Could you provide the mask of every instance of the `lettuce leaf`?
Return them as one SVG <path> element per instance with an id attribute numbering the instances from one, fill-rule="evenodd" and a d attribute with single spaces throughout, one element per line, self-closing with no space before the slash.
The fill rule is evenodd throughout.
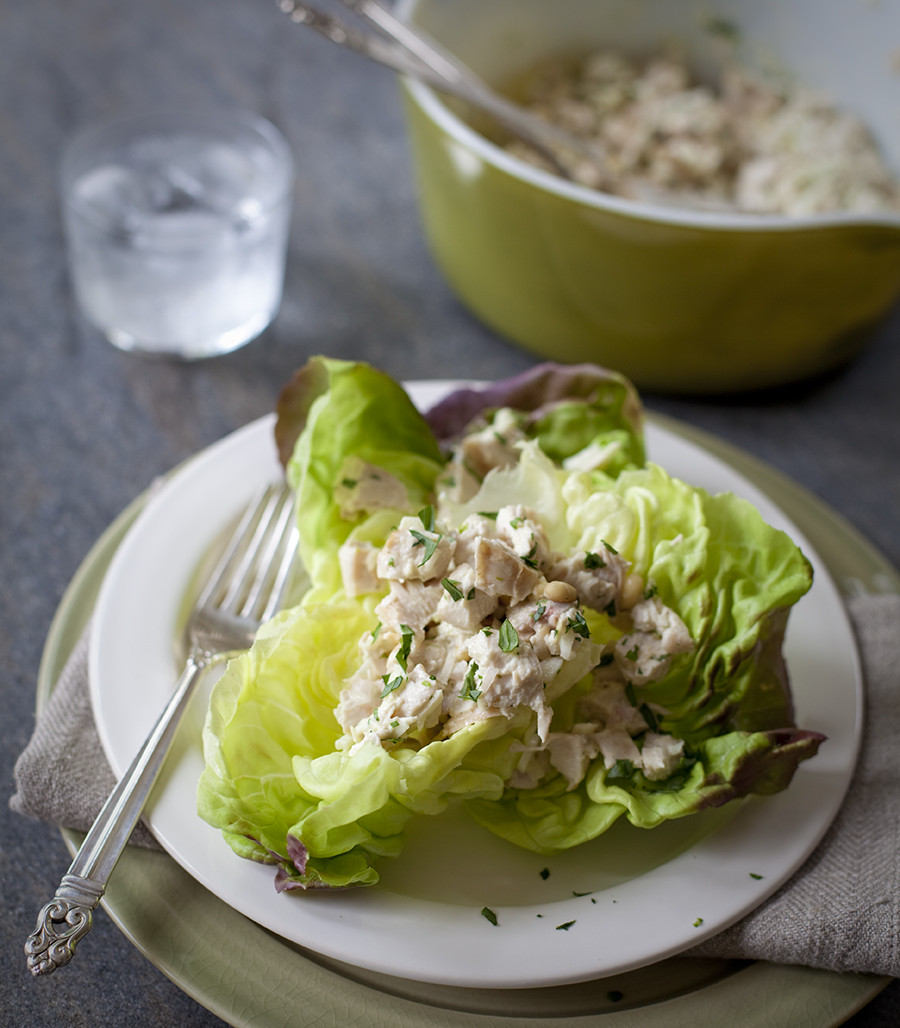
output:
<path id="1" fill-rule="evenodd" d="M 360 459 L 395 476 L 406 487 L 407 503 L 395 515 L 380 519 L 386 525 L 403 514 L 416 511 L 429 501 L 435 478 L 443 464 L 441 450 L 425 421 L 399 383 L 367 364 L 314 356 L 301 368 L 284 388 L 277 404 L 276 444 L 289 481 L 297 493 L 300 536 L 299 550 L 313 586 L 308 602 L 332 595 L 341 586 L 336 554 L 341 544 L 368 519 L 363 511 L 353 518 L 343 517 L 337 497 L 348 456 Z"/>
<path id="2" fill-rule="evenodd" d="M 232 661 L 213 690 L 203 736 L 205 767 L 197 790 L 198 811 L 241 856 L 275 866 L 278 889 L 338 888 L 376 883 L 378 861 L 399 854 L 410 817 L 438 813 L 454 800 L 463 800 L 477 821 L 520 846 L 548 853 L 600 835 L 621 815 L 642 828 L 754 793 L 785 789 L 799 761 L 813 755 L 822 736 L 796 730 L 781 649 L 788 611 L 812 582 L 809 564 L 788 537 L 767 525 L 751 506 L 733 496 L 710 496 L 645 463 L 640 402 L 628 380 L 599 368 L 544 366 L 488 389 L 459 391 L 422 417 L 399 384 L 367 365 L 316 356 L 296 374 L 279 399 L 276 439 L 287 476 L 297 492 L 301 553 L 313 584 L 303 601 L 262 628 L 251 650 Z M 675 660 L 665 678 L 636 688 L 642 701 L 657 705 L 661 729 L 686 740 L 685 760 L 668 780 L 653 783 L 628 765 L 607 768 L 599 757 L 575 790 L 559 775 L 528 791 L 505 788 L 534 724 L 531 710 L 475 722 L 446 738 L 420 745 L 336 747 L 341 731 L 334 713 L 344 681 L 357 669 L 359 638 L 376 630 L 378 594 L 349 599 L 343 590 L 336 552 L 350 536 L 381 545 L 399 518 L 439 500 L 442 515 L 459 525 L 468 514 L 518 502 L 538 513 L 554 549 L 593 552 L 612 544 L 686 624 L 697 647 Z M 526 441 L 517 464 L 488 472 L 475 496 L 461 504 L 439 494 L 445 445 L 475 418 L 503 405 L 525 412 Z M 407 497 L 401 507 L 348 514 L 337 498 L 347 458 L 359 458 L 401 481 Z M 615 457 L 600 472 L 564 471 L 560 462 L 592 444 L 608 447 Z M 614 616 L 587 611 L 592 639 L 603 644 L 622 634 Z M 571 726 L 579 684 L 554 702 L 554 732 Z M 571 681 L 578 682 L 590 669 L 572 664 Z"/>

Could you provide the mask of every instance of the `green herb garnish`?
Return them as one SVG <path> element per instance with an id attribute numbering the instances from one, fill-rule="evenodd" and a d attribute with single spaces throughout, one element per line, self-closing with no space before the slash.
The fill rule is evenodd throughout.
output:
<path id="1" fill-rule="evenodd" d="M 580 610 L 575 610 L 569 617 L 567 623 L 568 630 L 583 638 L 589 638 L 590 634 L 589 628 L 583 615 Z"/>
<path id="2" fill-rule="evenodd" d="M 401 644 L 397 656 L 397 662 L 405 673 L 407 670 L 407 664 L 412 642 L 414 635 L 413 629 L 404 624 L 400 624 L 401 638 Z"/>
<path id="3" fill-rule="evenodd" d="M 481 690 L 476 687 L 476 674 L 479 666 L 474 661 L 469 665 L 460 694 L 460 699 L 468 699 L 473 701 L 477 701 L 481 694 Z"/>
<path id="4" fill-rule="evenodd" d="M 634 772 L 634 766 L 631 760 L 625 759 L 618 759 L 606 773 L 606 780 L 610 781 L 630 779 Z"/>
<path id="5" fill-rule="evenodd" d="M 640 706 L 639 711 L 652 731 L 658 731 L 659 725 L 658 719 L 647 703 L 645 703 Z"/>
<path id="6" fill-rule="evenodd" d="M 499 647 L 504 652 L 513 652 L 518 648 L 519 642 L 518 634 L 515 628 L 509 620 L 505 619 L 501 625 L 499 631 Z"/>
<path id="7" fill-rule="evenodd" d="M 439 534 L 436 539 L 426 535 L 411 528 L 410 532 L 416 541 L 413 546 L 424 545 L 424 557 L 417 567 L 421 567 L 433 556 L 437 546 L 441 538 Z"/>
<path id="8" fill-rule="evenodd" d="M 381 677 L 384 683 L 384 687 L 380 697 L 383 698 L 400 687 L 403 683 L 404 680 L 402 676 L 397 676 L 392 679 L 386 674 Z"/>

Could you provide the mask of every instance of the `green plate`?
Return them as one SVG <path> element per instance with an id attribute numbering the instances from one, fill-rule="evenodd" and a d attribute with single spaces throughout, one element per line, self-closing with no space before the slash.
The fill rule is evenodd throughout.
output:
<path id="1" fill-rule="evenodd" d="M 188 995 L 235 1028 L 292 1028 L 320 1024 L 422 1028 L 578 1028 L 595 1025 L 602 1012 L 604 1028 L 696 1028 L 697 1024 L 729 1024 L 731 1028 L 829 1028 L 842 1024 L 892 981 L 885 977 L 850 975 L 763 963 L 675 958 L 610 979 L 535 990 L 466 990 L 389 978 L 330 961 L 291 945 L 250 921 L 211 894 L 164 853 L 129 846 L 121 858 L 103 900 L 104 909 L 131 942 Z M 698 430 L 656 415 L 652 419 L 724 460 L 768 494 L 795 521 L 825 561 L 843 594 L 900 592 L 900 575 L 847 523 L 813 495 L 749 455 Z M 144 502 L 141 496 L 120 515 L 95 544 L 68 587 L 50 628 L 39 671 L 36 708 L 43 709 L 65 662 L 89 620 L 107 565 Z M 64 842 L 74 854 L 82 835 L 63 829 Z"/>

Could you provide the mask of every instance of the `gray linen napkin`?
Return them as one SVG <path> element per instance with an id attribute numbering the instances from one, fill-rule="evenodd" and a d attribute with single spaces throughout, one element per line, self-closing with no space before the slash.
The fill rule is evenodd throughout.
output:
<path id="1" fill-rule="evenodd" d="M 900 762 L 895 745 L 900 735 L 900 595 L 858 597 L 847 604 L 857 633 L 866 679 L 866 722 L 862 755 L 845 803 L 821 845 L 794 877 L 765 904 L 730 928 L 690 951 L 690 955 L 759 960 L 827 969 L 900 976 Z M 83 831 L 88 828 L 115 781 L 104 759 L 89 701 L 86 638 L 82 638 L 67 664 L 29 743 L 15 766 L 16 791 L 9 803 L 14 811 Z M 131 842 L 153 848 L 158 845 L 144 825 L 138 825 Z"/>

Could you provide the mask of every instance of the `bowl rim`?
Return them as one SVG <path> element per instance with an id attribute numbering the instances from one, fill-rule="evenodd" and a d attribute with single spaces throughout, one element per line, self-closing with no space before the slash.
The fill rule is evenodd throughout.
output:
<path id="1" fill-rule="evenodd" d="M 483 161 L 516 178 L 540 189 L 583 206 L 631 218 L 701 230 L 758 233 L 812 231 L 842 227 L 875 227 L 900 229 L 900 212 L 867 212 L 839 211 L 800 216 L 777 214 L 760 214 L 738 211 L 709 211 L 678 207 L 622 198 L 571 182 L 514 156 L 472 128 L 443 101 L 436 90 L 420 80 L 401 74 L 400 80 L 408 95 L 431 121 L 448 136 L 476 152 Z M 398 15 L 412 21 L 418 0 L 403 0 L 398 6 Z"/>

